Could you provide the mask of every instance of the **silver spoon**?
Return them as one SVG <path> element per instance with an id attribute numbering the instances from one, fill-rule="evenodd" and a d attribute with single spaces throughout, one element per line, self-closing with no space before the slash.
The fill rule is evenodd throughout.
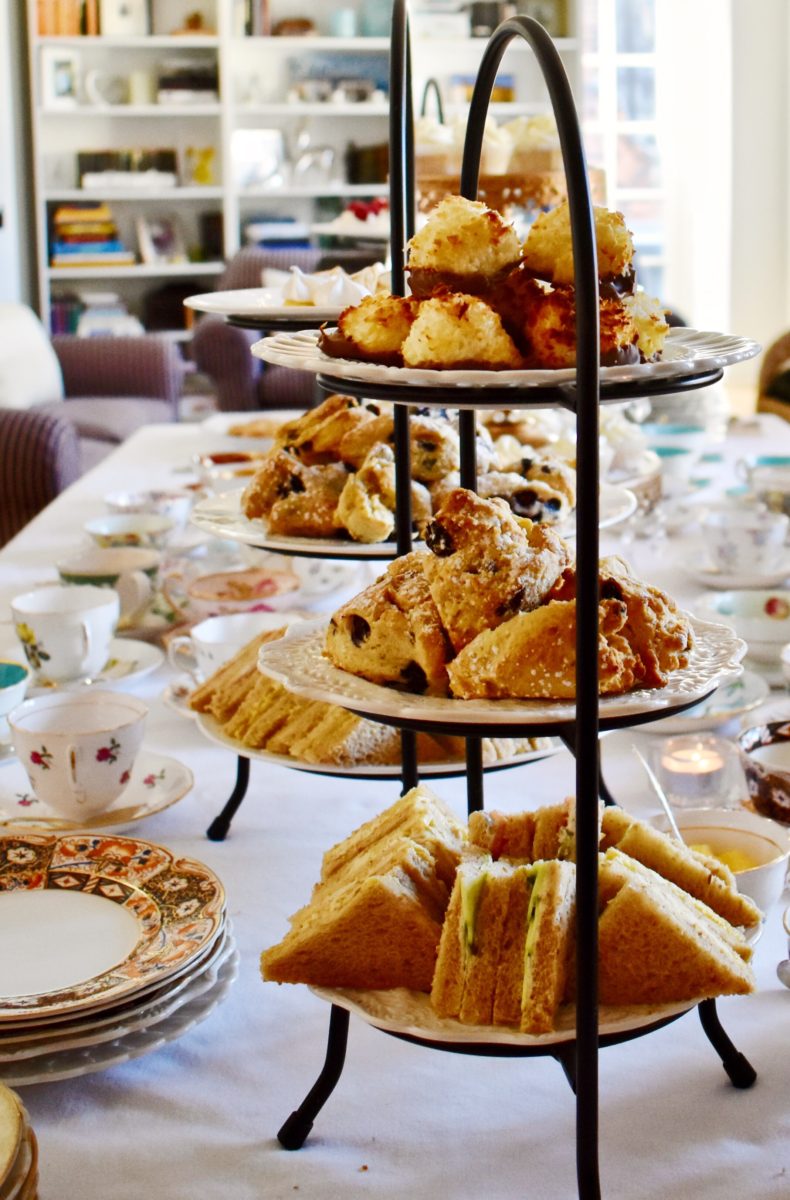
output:
<path id="1" fill-rule="evenodd" d="M 657 777 L 638 748 L 633 743 L 631 749 L 642 765 L 654 792 L 664 812 L 673 835 L 681 843 L 683 840 L 673 814 L 667 797 Z"/>

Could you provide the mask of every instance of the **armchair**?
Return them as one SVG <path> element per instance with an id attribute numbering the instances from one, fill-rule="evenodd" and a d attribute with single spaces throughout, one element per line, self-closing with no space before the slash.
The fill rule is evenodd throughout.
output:
<path id="1" fill-rule="evenodd" d="M 38 318 L 25 305 L 1 304 L 0 309 L 0 408 L 26 409 L 34 407 L 57 413 L 70 422 L 79 434 L 83 469 L 93 464 L 142 424 L 178 420 L 178 404 L 185 368 L 178 347 L 157 335 L 111 338 L 83 338 L 63 334 L 50 339 Z"/>
<path id="2" fill-rule="evenodd" d="M 315 383 L 313 374 L 265 364 L 251 355 L 250 346 L 262 336 L 257 332 L 230 326 L 221 317 L 205 316 L 197 322 L 192 341 L 192 356 L 197 369 L 209 377 L 214 386 L 220 411 L 241 411 L 268 408 L 309 408 L 316 398 Z M 309 273 L 339 265 L 352 273 L 376 260 L 371 252 L 341 251 L 329 252 L 318 248 L 276 250 L 248 246 L 235 255 L 218 281 L 217 291 L 261 287 L 263 270 L 267 268 L 286 271 L 294 264 Z"/>

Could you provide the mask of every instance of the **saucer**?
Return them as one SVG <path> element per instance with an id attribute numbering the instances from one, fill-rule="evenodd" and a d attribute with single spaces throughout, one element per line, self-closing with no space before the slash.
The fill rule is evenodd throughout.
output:
<path id="1" fill-rule="evenodd" d="M 739 716 L 754 709 L 768 699 L 771 685 L 759 668 L 762 664 L 749 663 L 749 668 L 736 678 L 722 683 L 713 693 L 700 703 L 682 713 L 653 722 L 640 727 L 641 732 L 669 735 L 715 729 Z"/>
<path id="2" fill-rule="evenodd" d="M 122 827 L 157 813 L 174 804 L 189 792 L 193 785 L 193 773 L 178 760 L 143 749 L 137 756 L 129 783 L 109 808 L 81 824 L 62 817 L 35 796 L 24 768 L 18 759 L 5 765 L 0 776 L 0 827 L 23 825 L 27 827 L 54 830 L 88 829 Z"/>
<path id="3" fill-rule="evenodd" d="M 162 699 L 165 705 L 182 717 L 194 720 L 198 714 L 189 707 L 189 697 L 196 686 L 193 680 L 186 674 L 181 674 L 167 686 L 162 695 Z"/>
<path id="4" fill-rule="evenodd" d="M 30 694 L 34 695 L 46 690 L 57 688 L 61 690 L 73 690 L 77 688 L 96 685 L 105 686 L 117 683 L 129 684 L 136 682 L 160 667 L 164 660 L 164 654 L 159 648 L 147 642 L 130 638 L 114 638 L 110 644 L 109 657 L 102 670 L 88 680 L 82 679 L 61 683 L 38 682 L 30 688 Z"/>
<path id="5" fill-rule="evenodd" d="M 695 562 L 683 562 L 682 567 L 686 574 L 696 583 L 706 587 L 721 590 L 761 589 L 778 587 L 790 577 L 790 555 L 786 555 L 774 570 L 759 575 L 754 569 L 747 572 L 727 572 Z"/>

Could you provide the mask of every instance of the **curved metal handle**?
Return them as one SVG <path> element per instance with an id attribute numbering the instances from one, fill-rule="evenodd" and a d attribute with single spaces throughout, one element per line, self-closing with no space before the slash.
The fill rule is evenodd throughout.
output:
<path id="1" fill-rule="evenodd" d="M 438 82 L 434 77 L 430 77 L 425 83 L 422 95 L 420 109 L 420 115 L 424 117 L 427 113 L 427 106 L 430 95 L 434 95 L 437 113 L 437 119 L 439 124 L 444 124 L 444 116 L 443 103 L 440 86 Z"/>

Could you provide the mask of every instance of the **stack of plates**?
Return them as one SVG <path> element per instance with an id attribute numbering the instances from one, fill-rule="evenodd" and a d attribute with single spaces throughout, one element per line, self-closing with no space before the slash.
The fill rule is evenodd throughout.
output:
<path id="1" fill-rule="evenodd" d="M 8 1088 L 0 1083 L 0 1200 L 35 1200 L 37 1194 L 38 1176 L 38 1150 L 36 1138 L 30 1125 L 28 1115 L 18 1096 Z"/>
<path id="2" fill-rule="evenodd" d="M 208 1015 L 224 996 L 236 974 L 239 963 L 227 915 L 223 885 L 206 865 L 191 859 L 178 859 L 164 847 L 132 838 L 89 833 L 65 835 L 22 831 L 0 835 L 0 960 L 4 964 L 0 989 L 0 1080 L 12 1084 L 27 1084 L 88 1073 L 137 1057 L 180 1035 Z"/>

